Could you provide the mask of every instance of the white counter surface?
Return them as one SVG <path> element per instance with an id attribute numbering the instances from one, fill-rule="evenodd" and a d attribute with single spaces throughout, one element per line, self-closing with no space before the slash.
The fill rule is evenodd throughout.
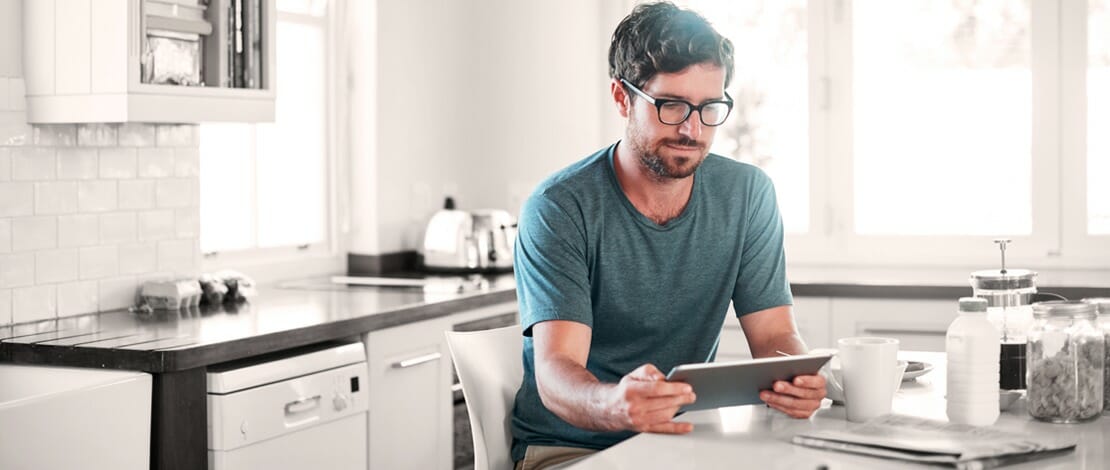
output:
<path id="1" fill-rule="evenodd" d="M 694 432 L 684 435 L 640 434 L 611 448 L 588 457 L 568 467 L 575 470 L 602 469 L 722 469 L 758 468 L 791 469 L 837 469 L 944 468 L 815 449 L 790 444 L 790 439 L 798 432 L 815 429 L 842 428 L 847 425 L 844 408 L 825 400 L 823 407 L 809 420 L 793 419 L 764 406 L 744 406 L 688 413 L 678 419 L 695 423 Z M 1004 467 L 1008 469 L 1110 469 L 1110 414 L 1088 423 L 1068 425 L 1052 424 L 1033 420 L 1026 411 L 1024 398 L 1002 413 L 995 427 L 1023 433 L 1074 433 L 1080 441 L 1075 451 L 1055 457 Z M 895 413 L 945 420 L 944 381 L 944 353 L 902 352 L 899 358 L 934 363 L 935 369 L 911 382 L 904 382 L 896 396 L 893 408 Z"/>

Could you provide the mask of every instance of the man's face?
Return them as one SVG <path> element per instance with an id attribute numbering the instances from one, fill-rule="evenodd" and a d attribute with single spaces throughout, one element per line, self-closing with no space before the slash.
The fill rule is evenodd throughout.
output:
<path id="1" fill-rule="evenodd" d="M 636 152 L 642 165 L 659 179 L 681 179 L 691 176 L 707 155 L 715 135 L 716 127 L 704 126 L 697 111 L 692 111 L 685 121 L 677 125 L 668 125 L 660 122 L 656 106 L 633 92 L 629 92 L 630 106 L 629 112 L 628 135 L 631 146 Z M 658 73 L 640 88 L 647 94 L 658 99 L 676 99 L 686 101 L 696 106 L 708 101 L 722 99 L 724 95 L 725 72 L 722 68 L 711 64 L 695 64 L 677 73 Z"/>

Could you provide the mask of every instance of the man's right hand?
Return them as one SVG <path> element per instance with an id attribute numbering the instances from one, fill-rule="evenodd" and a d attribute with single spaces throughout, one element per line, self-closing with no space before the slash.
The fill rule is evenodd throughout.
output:
<path id="1" fill-rule="evenodd" d="M 613 419 L 624 428 L 639 432 L 682 434 L 691 432 L 694 427 L 691 423 L 674 422 L 673 418 L 681 407 L 695 402 L 696 397 L 690 384 L 665 381 L 665 377 L 653 364 L 644 364 L 621 378 L 620 382 L 612 390 L 608 409 L 614 414 Z"/>

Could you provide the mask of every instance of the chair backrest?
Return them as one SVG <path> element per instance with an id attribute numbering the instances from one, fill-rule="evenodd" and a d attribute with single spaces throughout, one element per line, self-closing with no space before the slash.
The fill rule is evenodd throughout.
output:
<path id="1" fill-rule="evenodd" d="M 515 396 L 523 380 L 522 351 L 522 332 L 520 325 L 473 332 L 445 332 L 455 368 L 462 386 L 474 442 L 475 470 L 503 470 L 513 468 L 514 463 L 510 456 L 511 437 L 510 426 L 511 414 Z"/>

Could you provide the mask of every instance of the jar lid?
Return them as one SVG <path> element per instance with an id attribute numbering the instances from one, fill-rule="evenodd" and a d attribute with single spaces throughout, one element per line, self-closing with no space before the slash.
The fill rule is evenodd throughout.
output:
<path id="1" fill-rule="evenodd" d="M 959 299 L 959 312 L 987 312 L 988 303 L 986 299 L 975 297 L 963 297 Z"/>
<path id="2" fill-rule="evenodd" d="M 1048 317 L 1094 317 L 1096 310 L 1094 304 L 1076 300 L 1055 300 L 1051 301 L 1035 302 L 1032 306 L 1034 316 L 1039 318 Z"/>
<path id="3" fill-rule="evenodd" d="M 1103 298 L 1088 298 L 1082 299 L 1083 302 L 1094 305 L 1098 314 L 1103 315 L 1110 315 L 1110 297 L 1105 297 Z"/>
<path id="4" fill-rule="evenodd" d="M 993 290 L 1008 290 L 1034 288 L 1037 275 L 1034 271 L 1022 269 L 1011 269 L 1009 270 L 988 270 L 976 271 L 971 274 L 970 281 L 972 287 L 976 289 Z"/>

